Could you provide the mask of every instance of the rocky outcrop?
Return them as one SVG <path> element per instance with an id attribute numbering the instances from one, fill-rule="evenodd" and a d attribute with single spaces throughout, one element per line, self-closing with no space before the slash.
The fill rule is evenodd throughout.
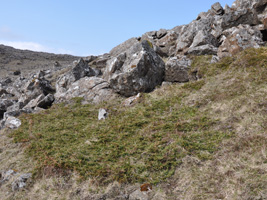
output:
<path id="1" fill-rule="evenodd" d="M 140 92 L 147 92 L 151 91 L 158 85 L 160 85 L 163 80 L 164 76 L 164 72 L 165 64 L 152 48 L 152 44 L 147 41 L 143 41 L 135 45 L 130 48 L 125 54 L 121 54 L 117 57 L 113 58 L 108 64 L 105 73 L 104 77 L 110 84 L 114 91 L 124 96 L 131 96 L 135 95 Z"/>

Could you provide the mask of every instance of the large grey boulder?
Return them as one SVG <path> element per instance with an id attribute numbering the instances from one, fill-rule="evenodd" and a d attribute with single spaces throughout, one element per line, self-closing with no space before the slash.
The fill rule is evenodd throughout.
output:
<path id="1" fill-rule="evenodd" d="M 218 51 L 218 55 L 220 58 L 228 56 L 232 56 L 241 51 L 247 48 L 259 48 L 263 43 L 262 39 L 262 35 L 260 31 L 248 25 L 239 25 L 238 27 L 234 27 L 223 32 L 223 35 L 222 40 L 223 40 L 222 44 L 219 48 Z"/>
<path id="2" fill-rule="evenodd" d="M 101 78 L 95 77 L 85 77 L 73 83 L 63 92 L 57 92 L 57 94 L 55 97 L 55 101 L 58 102 L 67 101 L 72 99 L 75 97 L 83 97 L 85 101 L 96 103 L 111 100 L 117 96 L 115 94 L 109 86 L 108 82 Z"/>
<path id="3" fill-rule="evenodd" d="M 153 90 L 156 86 L 161 84 L 163 80 L 164 76 L 165 65 L 162 59 L 157 55 L 153 49 L 151 44 L 147 41 L 141 41 L 143 42 L 134 45 L 126 52 L 126 56 L 125 61 L 118 64 L 118 58 L 113 58 L 108 64 L 106 69 L 104 78 L 109 82 L 111 87 L 116 92 L 124 96 L 131 96 L 135 95 L 140 92 L 149 92 Z M 123 61 L 123 59 L 120 60 Z"/>
<path id="4" fill-rule="evenodd" d="M 110 51 L 110 55 L 114 57 L 115 57 L 122 53 L 126 51 L 134 45 L 139 43 L 138 39 L 134 37 L 132 38 L 131 38 L 127 40 L 119 45 L 115 47 Z"/>
<path id="5" fill-rule="evenodd" d="M 188 82 L 189 80 L 189 76 L 188 71 L 191 65 L 192 61 L 185 56 L 184 56 L 181 58 L 173 57 L 169 59 L 166 63 L 165 70 L 165 78 L 164 80 L 168 82 Z"/>

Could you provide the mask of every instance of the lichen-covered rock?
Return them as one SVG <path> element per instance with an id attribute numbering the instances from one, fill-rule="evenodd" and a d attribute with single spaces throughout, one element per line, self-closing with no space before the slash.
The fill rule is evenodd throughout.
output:
<path id="1" fill-rule="evenodd" d="M 147 41 L 143 41 L 135 45 L 130 48 L 126 53 L 126 58 L 123 65 L 116 63 L 116 59 L 109 63 L 104 74 L 108 74 L 104 78 L 109 81 L 111 87 L 118 93 L 124 96 L 131 96 L 135 95 L 140 92 L 149 92 L 153 90 L 156 86 L 161 84 L 164 77 L 164 73 L 165 65 L 161 58 L 157 55 L 153 49 L 151 44 Z"/>
<path id="2" fill-rule="evenodd" d="M 165 68 L 165 76 L 164 80 L 168 82 L 188 82 L 189 80 L 189 76 L 188 71 L 192 62 L 192 61 L 185 56 L 181 58 L 174 57 L 170 58 L 166 63 Z"/>
<path id="3" fill-rule="evenodd" d="M 223 40 L 222 44 L 219 48 L 218 51 L 218 55 L 220 58 L 234 55 L 239 52 L 247 48 L 253 47 L 254 48 L 259 48 L 263 43 L 262 39 L 262 35 L 260 31 L 248 25 L 239 25 L 238 27 L 234 27 L 223 32 Z"/>

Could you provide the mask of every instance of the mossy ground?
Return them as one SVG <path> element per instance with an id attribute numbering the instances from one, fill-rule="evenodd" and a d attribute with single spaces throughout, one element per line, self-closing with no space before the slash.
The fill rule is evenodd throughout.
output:
<path id="1" fill-rule="evenodd" d="M 174 189 L 169 195 L 170 199 L 251 199 L 255 199 L 267 193 L 267 183 L 266 179 L 267 169 L 267 124 L 267 48 L 249 49 L 231 58 L 225 58 L 215 64 L 210 64 L 210 56 L 195 57 L 192 66 L 192 72 L 197 70 L 200 80 L 183 84 L 176 84 L 161 87 L 149 94 L 143 94 L 139 103 L 131 107 L 124 107 L 120 100 L 98 105 L 83 105 L 81 99 L 74 99 L 73 103 L 55 105 L 50 109 L 38 114 L 21 116 L 22 126 L 10 135 L 15 141 L 24 145 L 26 154 L 36 161 L 35 169 L 36 177 L 47 167 L 58 169 L 69 170 L 77 172 L 82 180 L 90 178 L 101 184 L 117 181 L 124 183 L 140 183 L 147 182 L 160 185 L 166 183 Z M 103 121 L 97 121 L 98 108 L 107 108 L 110 117 Z M 187 159 L 199 160 L 197 165 Z"/>

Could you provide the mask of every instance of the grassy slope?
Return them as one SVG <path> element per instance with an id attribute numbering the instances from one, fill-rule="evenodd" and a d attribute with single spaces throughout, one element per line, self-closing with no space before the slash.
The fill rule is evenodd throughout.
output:
<path id="1" fill-rule="evenodd" d="M 49 167 L 53 169 L 68 169 L 78 173 L 80 180 L 91 179 L 100 184 L 108 183 L 116 180 L 123 183 L 137 183 L 150 182 L 167 191 L 169 199 L 253 199 L 267 194 L 267 116 L 267 48 L 247 50 L 233 58 L 226 58 L 216 64 L 209 64 L 210 56 L 195 57 L 192 69 L 197 68 L 202 79 L 195 82 L 161 87 L 149 94 L 144 94 L 137 105 L 129 108 L 123 107 L 120 100 L 100 105 L 81 105 L 81 99 L 75 99 L 72 105 L 55 105 L 50 109 L 37 115 L 25 115 L 21 117 L 23 124 L 20 128 L 11 134 L 15 142 L 24 143 L 26 154 L 35 160 L 34 170 L 38 179 L 39 174 Z M 109 118 L 104 121 L 98 121 L 97 116 L 99 107 L 109 109 Z M 172 189 L 166 189 L 167 184 Z"/>

